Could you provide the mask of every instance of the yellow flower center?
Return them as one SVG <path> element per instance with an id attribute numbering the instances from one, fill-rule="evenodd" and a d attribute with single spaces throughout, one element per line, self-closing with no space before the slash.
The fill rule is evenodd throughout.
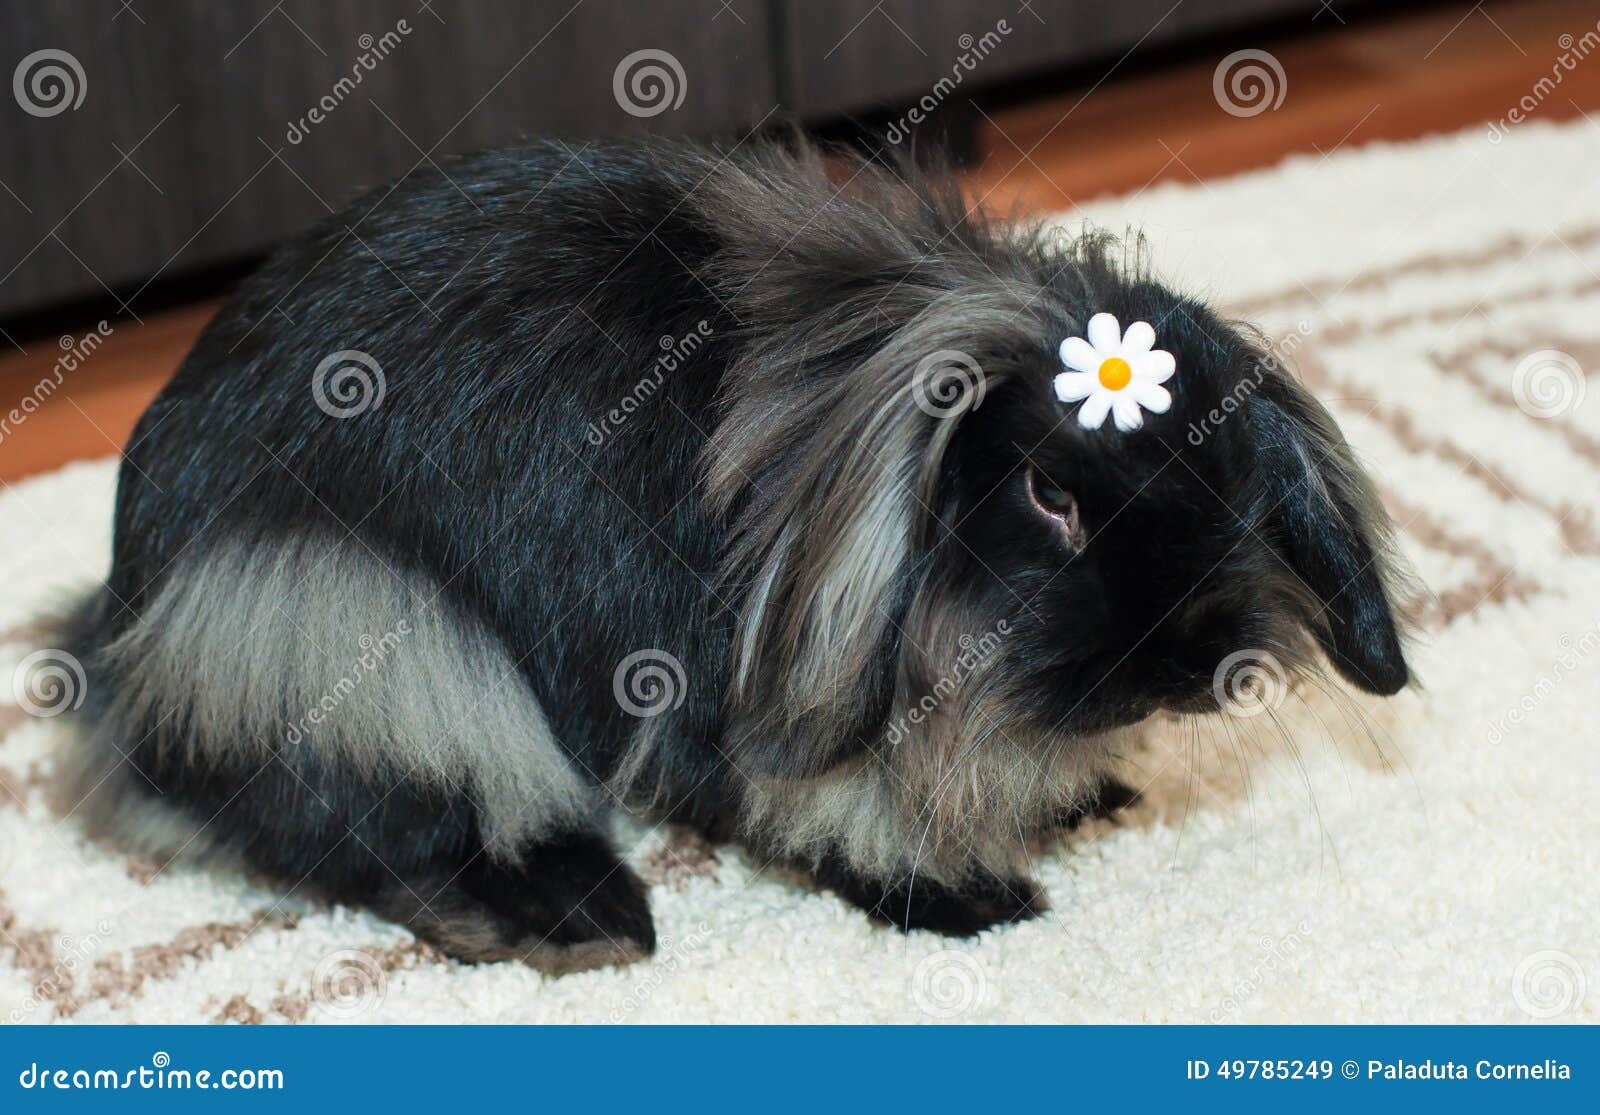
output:
<path id="1" fill-rule="evenodd" d="M 1127 386 L 1131 380 L 1131 366 L 1119 356 L 1105 360 L 1100 366 L 1097 373 L 1100 384 L 1109 390 L 1119 391 Z"/>

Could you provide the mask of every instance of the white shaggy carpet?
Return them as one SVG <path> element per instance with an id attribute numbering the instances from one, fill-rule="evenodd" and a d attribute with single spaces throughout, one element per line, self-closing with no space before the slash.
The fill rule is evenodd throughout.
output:
<path id="1" fill-rule="evenodd" d="M 1046 918 L 961 943 L 876 929 L 846 905 L 676 836 L 632 830 L 664 940 L 653 962 L 550 980 L 520 966 L 465 967 L 440 959 L 400 929 L 361 913 L 287 901 L 237 878 L 141 863 L 84 843 L 72 817 L 56 815 L 47 791 L 63 722 L 0 708 L 0 1018 L 17 1021 L 847 1021 L 1486 1021 L 1600 1020 L 1600 731 L 1594 716 L 1600 658 L 1600 397 L 1572 403 L 1600 359 L 1600 128 L 1585 122 L 1524 125 L 1495 145 L 1479 130 L 1407 145 L 1373 145 L 1225 181 L 1159 188 L 1080 213 L 1109 228 L 1143 227 L 1163 272 L 1295 341 L 1295 359 L 1379 477 L 1415 565 L 1433 592 L 1414 661 L 1426 688 L 1391 702 L 1338 703 L 1310 690 L 1279 708 L 1299 760 L 1261 717 L 1226 725 L 1253 734 L 1235 751 L 1219 717 L 1199 737 L 1162 727 L 1132 778 L 1146 799 L 1119 824 L 1093 824 L 1036 864 L 1055 906 Z M 22 632 L 33 613 L 101 572 L 107 559 L 112 463 L 78 465 L 0 492 L 0 631 Z M 13 633 L 0 661 L 0 684 L 32 646 Z"/>

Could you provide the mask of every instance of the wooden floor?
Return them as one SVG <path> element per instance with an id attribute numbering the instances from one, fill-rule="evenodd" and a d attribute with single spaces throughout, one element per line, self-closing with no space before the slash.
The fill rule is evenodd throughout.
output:
<path id="1" fill-rule="evenodd" d="M 1244 118 L 1222 111 L 1212 93 L 1214 58 L 1134 74 L 1134 63 L 1114 67 L 1095 83 L 1051 91 L 1014 107 L 986 111 L 974 191 L 999 209 L 1062 210 L 1095 196 L 1132 191 L 1158 181 L 1209 178 L 1269 165 L 1294 152 L 1321 152 L 1381 140 L 1397 140 L 1499 120 L 1555 65 L 1561 35 L 1582 36 L 1600 17 L 1596 0 L 1504 0 L 1439 7 L 1416 14 L 1342 27 L 1332 4 L 1318 20 L 1335 29 L 1285 40 L 1237 43 L 1271 51 L 1284 71 L 1283 101 L 1277 108 Z M 0 481 L 9 481 L 74 460 L 116 453 L 149 400 L 174 370 L 216 303 L 212 301 L 112 324 L 112 335 L 31 414 L 7 413 L 53 376 L 61 350 L 55 337 L 22 341 L 24 350 L 0 358 Z M 1580 63 L 1538 107 L 1535 118 L 1556 121 L 1592 111 L 1600 127 L 1600 57 Z M 97 323 L 85 320 L 72 336 L 80 337 Z"/>

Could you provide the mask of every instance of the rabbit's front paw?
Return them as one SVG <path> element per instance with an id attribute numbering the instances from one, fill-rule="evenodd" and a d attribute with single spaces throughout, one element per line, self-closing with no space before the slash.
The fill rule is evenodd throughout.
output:
<path id="1" fill-rule="evenodd" d="M 905 931 L 925 929 L 950 936 L 972 936 L 983 930 L 1032 919 L 1049 908 L 1039 884 L 1024 876 L 1003 877 L 982 870 L 958 888 L 922 877 L 909 876 L 887 882 L 869 880 L 837 860 L 828 860 L 815 871 L 818 880 L 877 920 Z"/>

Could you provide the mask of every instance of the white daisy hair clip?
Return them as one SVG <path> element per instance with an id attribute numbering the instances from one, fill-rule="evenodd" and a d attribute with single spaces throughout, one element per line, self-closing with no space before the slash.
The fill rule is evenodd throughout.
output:
<path id="1" fill-rule="evenodd" d="M 1084 429 L 1100 429 L 1108 414 L 1112 415 L 1117 429 L 1127 433 L 1142 427 L 1144 409 L 1160 415 L 1170 408 L 1172 399 L 1168 390 L 1161 385 L 1175 373 L 1175 359 L 1170 352 L 1153 348 L 1156 339 L 1153 327 L 1146 321 L 1135 321 L 1123 332 L 1115 315 L 1103 312 L 1095 314 L 1087 323 L 1087 338 L 1069 337 L 1060 344 L 1059 357 L 1070 370 L 1056 375 L 1053 386 L 1059 399 L 1068 403 L 1084 400 L 1076 418 Z"/>

